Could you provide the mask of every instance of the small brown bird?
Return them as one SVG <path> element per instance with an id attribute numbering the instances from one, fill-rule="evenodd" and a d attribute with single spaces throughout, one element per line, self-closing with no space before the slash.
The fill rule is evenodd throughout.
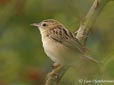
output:
<path id="1" fill-rule="evenodd" d="M 66 28 L 64 25 L 57 21 L 53 19 L 48 19 L 46 20 L 45 20 L 39 23 L 34 23 L 31 25 L 38 27 L 40 31 L 42 39 L 43 47 L 45 52 L 50 59 L 56 63 L 57 63 L 63 66 L 66 65 L 73 65 L 77 63 L 81 56 L 82 57 L 86 57 L 87 59 L 97 63 L 97 59 L 96 61 L 95 59 L 91 57 L 86 55 L 86 51 L 84 46 L 81 44 L 80 43 L 76 38 L 73 33 L 72 33 L 67 29 Z"/>

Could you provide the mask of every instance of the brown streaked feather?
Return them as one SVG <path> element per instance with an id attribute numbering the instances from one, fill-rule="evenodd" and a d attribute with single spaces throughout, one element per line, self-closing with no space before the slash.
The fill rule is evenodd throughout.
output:
<path id="1" fill-rule="evenodd" d="M 69 48 L 72 48 L 77 50 L 77 48 L 80 52 L 84 53 L 85 50 L 83 45 L 80 44 L 80 43 L 70 31 L 66 29 L 63 28 L 66 28 L 61 25 L 59 25 L 57 26 L 52 29 L 50 29 L 51 34 L 50 32 L 49 35 L 49 37 L 54 40 L 64 45 Z"/>

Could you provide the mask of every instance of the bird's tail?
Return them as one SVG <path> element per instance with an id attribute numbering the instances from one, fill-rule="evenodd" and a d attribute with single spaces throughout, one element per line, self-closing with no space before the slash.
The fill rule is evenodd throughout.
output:
<path id="1" fill-rule="evenodd" d="M 86 55 L 83 56 L 85 57 L 89 60 L 93 62 L 99 64 L 103 64 L 101 62 L 90 56 L 86 54 Z"/>

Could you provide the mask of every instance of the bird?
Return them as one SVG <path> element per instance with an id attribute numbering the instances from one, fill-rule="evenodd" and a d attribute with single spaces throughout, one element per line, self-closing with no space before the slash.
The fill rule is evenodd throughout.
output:
<path id="1" fill-rule="evenodd" d="M 39 23 L 34 23 L 30 25 L 35 26 L 39 29 L 41 36 L 42 42 L 44 50 L 47 56 L 54 62 L 61 65 L 61 66 L 70 65 L 72 66 L 73 65 L 80 60 L 81 57 L 87 58 L 89 60 L 93 62 L 98 63 L 98 61 L 92 57 L 88 55 L 87 56 L 87 51 L 86 47 L 79 42 L 75 35 L 66 28 L 63 24 L 58 21 L 54 19 L 48 19 L 44 20 Z"/>

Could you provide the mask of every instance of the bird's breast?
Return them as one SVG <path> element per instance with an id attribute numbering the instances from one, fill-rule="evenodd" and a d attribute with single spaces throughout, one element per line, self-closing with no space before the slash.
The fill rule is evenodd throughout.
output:
<path id="1" fill-rule="evenodd" d="M 45 37 L 43 38 L 42 36 L 43 47 L 45 52 L 49 58 L 53 61 L 57 63 L 66 63 L 63 61 L 68 61 L 74 57 L 71 56 L 74 56 L 74 53 L 72 49 L 70 49 L 62 44 L 54 40 L 49 38 L 50 37 Z"/>
<path id="2" fill-rule="evenodd" d="M 55 41 L 55 40 L 48 38 L 50 37 L 44 37 L 46 38 L 42 38 L 42 39 L 44 50 L 48 57 L 52 59 L 51 60 L 57 63 L 60 63 L 64 61 L 63 57 L 65 56 L 66 51 L 67 51 L 65 46 L 64 46 L 60 43 Z"/>

